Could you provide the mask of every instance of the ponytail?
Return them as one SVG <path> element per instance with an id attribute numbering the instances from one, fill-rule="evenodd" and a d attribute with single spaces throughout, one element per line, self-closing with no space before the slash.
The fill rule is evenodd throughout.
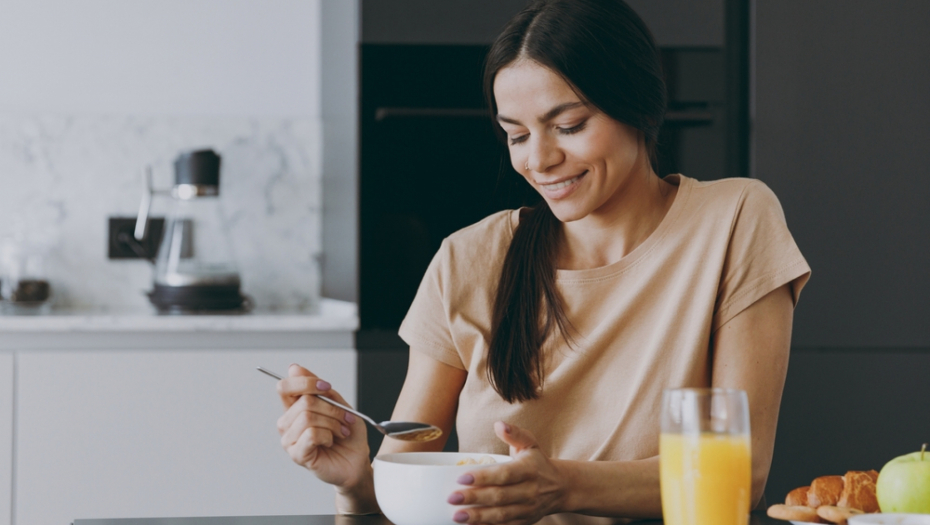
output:
<path id="1" fill-rule="evenodd" d="M 505 258 L 493 308 L 491 338 L 488 355 L 487 368 L 488 379 L 495 390 L 509 403 L 527 401 L 538 397 L 537 388 L 544 380 L 542 346 L 554 327 L 569 341 L 568 322 L 556 284 L 556 256 L 561 235 L 560 222 L 544 201 L 531 208 L 520 220 Z"/>

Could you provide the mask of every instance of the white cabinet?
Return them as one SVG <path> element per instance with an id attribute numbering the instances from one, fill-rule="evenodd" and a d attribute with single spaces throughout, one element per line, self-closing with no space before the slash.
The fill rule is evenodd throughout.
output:
<path id="1" fill-rule="evenodd" d="M 256 365 L 285 373 L 289 363 L 300 362 L 331 383 L 354 405 L 356 388 L 356 356 L 352 349 L 266 350 L 175 350 L 42 350 L 22 352 L 18 356 L 16 452 L 15 525 L 65 525 L 78 518 L 318 514 L 334 513 L 332 489 L 292 462 L 280 446 L 275 424 L 282 410 L 273 380 L 255 370 Z M 0 354 L 0 468 L 10 459 L 12 357 Z M 7 500 L 0 492 L 0 525 L 9 525 Z M 7 478 L 0 480 L 0 490 L 9 485 Z"/>
<path id="2" fill-rule="evenodd" d="M 12 487 L 13 431 L 14 413 L 13 409 L 14 391 L 14 357 L 12 353 L 6 352 L 0 352 L 0 525 L 10 525 L 12 496 Z"/>

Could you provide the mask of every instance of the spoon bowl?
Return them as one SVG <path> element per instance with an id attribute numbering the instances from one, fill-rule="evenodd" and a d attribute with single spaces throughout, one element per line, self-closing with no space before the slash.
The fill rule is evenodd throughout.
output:
<path id="1" fill-rule="evenodd" d="M 434 440 L 442 435 L 442 430 L 432 425 L 415 422 L 398 422 L 386 421 L 377 423 L 369 417 L 351 408 L 324 396 L 314 394 L 317 398 L 353 414 L 361 418 L 383 434 L 394 439 L 405 441 L 423 442 Z M 279 375 L 261 367 L 257 367 L 257 370 L 278 380 L 284 379 Z"/>

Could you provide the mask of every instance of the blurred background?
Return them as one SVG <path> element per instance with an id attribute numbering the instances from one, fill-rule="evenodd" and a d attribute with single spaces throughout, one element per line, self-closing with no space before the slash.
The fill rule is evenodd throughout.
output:
<path id="1" fill-rule="evenodd" d="M 406 370 L 407 348 L 395 333 L 429 261 L 444 236 L 498 210 L 534 202 L 494 138 L 481 95 L 481 66 L 487 47 L 505 22 L 526 3 L 520 0 L 0 0 L 0 264 L 0 334 L 0 525 L 60 522 L 77 517 L 311 513 L 331 512 L 331 493 L 288 464 L 273 429 L 278 408 L 267 380 L 237 371 L 267 362 L 282 369 L 294 358 L 326 372 L 359 408 L 379 420 L 388 419 Z M 930 37 L 925 30 L 930 4 L 924 0 L 627 0 L 651 27 L 661 50 L 669 87 L 669 117 L 660 140 L 660 171 L 699 178 L 754 177 L 766 182 L 780 198 L 791 231 L 814 272 L 796 310 L 792 353 L 767 496 L 771 503 L 817 476 L 875 468 L 930 439 L 930 300 L 930 186 L 925 183 L 930 163 Z M 135 221 L 148 167 L 156 191 L 174 185 L 174 161 L 181 152 L 210 147 L 222 156 L 220 235 L 228 239 L 252 312 L 241 316 L 156 316 L 145 293 L 152 285 L 152 267 L 118 239 L 113 220 Z M 215 453 L 214 435 L 246 435 L 260 425 L 255 434 Z M 19 308 L 14 298 L 38 289 L 43 309 Z M 220 383 L 226 410 L 183 400 L 210 398 Z M 74 436 L 70 449 L 51 438 L 64 422 Z M 170 199 L 155 196 L 151 216 L 164 218 Z M 289 487 L 279 491 L 280 477 L 261 470 L 271 461 Z M 171 371 L 192 366 L 183 382 Z M 334 319 L 330 305 L 349 308 Z M 238 463 L 261 447 L 261 458 Z"/>

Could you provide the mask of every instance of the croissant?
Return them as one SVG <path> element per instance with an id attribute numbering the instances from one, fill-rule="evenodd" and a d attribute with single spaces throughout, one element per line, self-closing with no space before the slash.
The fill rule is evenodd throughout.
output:
<path id="1" fill-rule="evenodd" d="M 844 490 L 844 476 L 824 476 L 813 479 L 808 492 L 808 506 L 815 508 L 825 505 L 835 506 L 839 501 Z"/>
<path id="2" fill-rule="evenodd" d="M 788 493 L 785 500 L 785 505 L 790 506 L 808 506 L 808 493 L 811 486 L 803 486 L 795 489 Z"/>
<path id="3" fill-rule="evenodd" d="M 878 472 L 871 470 L 869 471 L 850 471 L 845 474 L 844 478 L 844 488 L 836 506 L 857 509 L 867 513 L 879 512 L 879 507 L 876 494 L 876 484 L 878 476 Z"/>
<path id="4" fill-rule="evenodd" d="M 784 505 L 774 505 L 769 508 L 768 515 L 776 518 L 819 523 L 826 522 L 845 524 L 848 517 L 860 513 L 871 513 L 879 511 L 876 495 L 876 484 L 879 472 L 871 471 L 849 471 L 843 476 L 825 476 L 814 479 L 809 486 L 797 488 L 788 493 Z"/>

